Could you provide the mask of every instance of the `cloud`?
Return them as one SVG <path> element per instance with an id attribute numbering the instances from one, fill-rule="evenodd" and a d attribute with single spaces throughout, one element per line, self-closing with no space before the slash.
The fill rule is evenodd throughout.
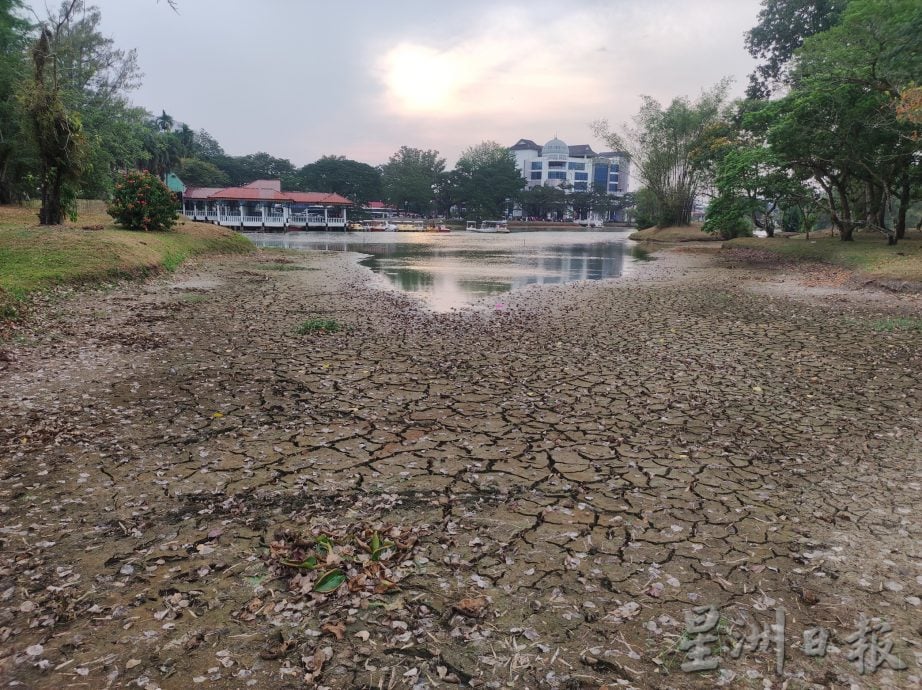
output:
<path id="1" fill-rule="evenodd" d="M 560 136 L 587 137 L 589 122 L 605 116 L 615 124 L 629 119 L 639 106 L 639 96 L 644 93 L 664 101 L 682 95 L 694 96 L 726 75 L 735 76 L 740 94 L 744 76 L 753 65 L 743 48 L 743 32 L 754 24 L 760 0 L 648 0 L 644 2 L 588 2 L 579 9 L 532 2 L 527 7 L 481 8 L 463 28 L 454 27 L 452 37 L 404 37 L 382 50 L 374 68 L 379 87 L 378 110 L 413 128 L 421 137 L 439 132 L 447 136 L 446 125 L 457 126 L 452 135 L 476 131 L 489 122 L 493 124 L 487 138 L 530 136 L 549 137 L 560 127 Z M 565 133 L 563 127 L 580 129 Z M 542 131 L 525 129 L 537 125 Z"/>
<path id="2" fill-rule="evenodd" d="M 381 104 L 388 113 L 402 117 L 420 117 L 450 120 L 481 116 L 504 116 L 521 109 L 523 100 L 538 103 L 545 116 L 552 117 L 572 109 L 575 98 L 601 104 L 600 76 L 586 67 L 598 59 L 599 49 L 606 47 L 602 27 L 585 11 L 569 11 L 566 16 L 544 21 L 542 15 L 520 9 L 489 10 L 463 35 L 446 46 L 427 40 L 404 39 L 386 51 L 375 66 L 382 88 Z"/>

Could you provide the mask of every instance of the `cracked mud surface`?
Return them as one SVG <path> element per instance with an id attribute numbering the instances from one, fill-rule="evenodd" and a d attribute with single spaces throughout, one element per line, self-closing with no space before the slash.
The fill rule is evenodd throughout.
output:
<path id="1" fill-rule="evenodd" d="M 48 308 L 0 366 L 0 682 L 32 688 L 509 687 L 515 688 L 684 687 L 918 687 L 922 654 L 922 332 L 878 332 L 873 325 L 889 310 L 920 314 L 913 297 L 864 301 L 835 293 L 808 299 L 795 286 L 754 292 L 752 282 L 777 284 L 777 275 L 716 267 L 710 257 L 657 262 L 646 279 L 534 289 L 510 295 L 505 310 L 432 314 L 399 294 L 374 289 L 351 257 L 317 252 L 212 260 L 188 266 L 171 278 L 70 298 Z M 265 557 L 281 530 L 335 534 L 359 524 L 418 536 L 392 575 L 398 587 L 368 596 L 341 592 L 326 598 L 303 591 Z M 785 675 L 774 675 L 775 650 L 721 656 L 721 672 L 682 673 L 684 613 L 710 603 L 721 608 L 723 634 L 738 630 L 744 614 L 767 625 L 781 606 L 787 615 Z M 845 641 L 862 613 L 891 623 L 893 651 L 909 668 L 859 676 Z M 832 631 L 826 658 L 807 658 L 799 647 L 805 627 Z M 299 336 L 294 329 L 308 317 L 335 318 L 346 331 Z M 292 270 L 265 270 L 279 260 Z"/>

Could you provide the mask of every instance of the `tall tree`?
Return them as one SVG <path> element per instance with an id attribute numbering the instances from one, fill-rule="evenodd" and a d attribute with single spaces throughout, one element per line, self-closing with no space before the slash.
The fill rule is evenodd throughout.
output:
<path id="1" fill-rule="evenodd" d="M 746 34 L 745 45 L 751 55 L 762 61 L 750 76 L 747 94 L 750 98 L 767 98 L 779 85 L 788 83 L 788 68 L 796 50 L 800 48 L 806 38 L 827 30 L 838 22 L 848 0 L 763 0 L 758 24 Z"/>
<path id="2" fill-rule="evenodd" d="M 65 106 L 57 62 L 57 43 L 62 30 L 79 4 L 76 0 L 63 8 L 58 20 L 54 25 L 43 24 L 32 48 L 33 73 L 31 81 L 25 86 L 23 100 L 31 123 L 40 161 L 39 178 L 42 202 L 39 217 L 41 225 L 56 225 L 62 222 L 69 201 L 75 197 L 75 192 L 71 186 L 79 177 L 84 163 L 85 140 L 79 116 Z"/>
<path id="3" fill-rule="evenodd" d="M 0 203 L 9 203 L 17 192 L 16 181 L 24 175 L 29 149 L 23 130 L 23 116 L 16 97 L 28 68 L 24 53 L 27 42 L 28 23 L 21 17 L 22 3 L 18 0 L 0 0 Z"/>
<path id="4" fill-rule="evenodd" d="M 455 169 L 458 194 L 464 204 L 469 218 L 498 218 L 503 216 L 508 203 L 519 193 L 526 183 L 517 169 L 514 157 L 508 149 L 495 141 L 485 141 L 467 149 L 461 154 Z"/>
<path id="5" fill-rule="evenodd" d="M 893 243 L 905 232 L 907 208 L 919 190 L 920 143 L 913 124 L 899 115 L 905 92 L 922 71 L 922 56 L 917 39 L 922 32 L 922 6 L 915 0 L 851 0 L 835 27 L 806 39 L 791 72 L 792 90 L 786 97 L 750 114 L 749 124 L 764 127 L 773 150 L 794 170 L 810 175 L 824 189 L 828 212 L 843 241 L 851 240 L 855 228 L 861 226 L 883 230 Z M 887 209 L 893 199 L 898 204 L 896 226 L 887 228 Z"/>
<path id="6" fill-rule="evenodd" d="M 445 167 L 445 159 L 440 157 L 437 150 L 424 150 L 402 146 L 382 168 L 382 180 L 386 200 L 393 204 L 402 211 L 427 214 L 434 199 L 439 178 Z"/>
<path id="7" fill-rule="evenodd" d="M 595 124 L 595 132 L 614 149 L 628 152 L 640 181 L 656 201 L 655 222 L 659 226 L 689 225 L 696 197 L 708 180 L 709 162 L 700 152 L 709 145 L 712 130 L 722 125 L 725 118 L 723 107 L 729 83 L 725 79 L 694 101 L 684 98 L 675 98 L 666 109 L 652 97 L 644 96 L 642 107 L 634 120 L 636 125 L 621 134 L 612 132 L 604 120 Z"/>
<path id="8" fill-rule="evenodd" d="M 358 205 L 362 205 L 371 200 L 379 200 L 382 196 L 381 171 L 373 166 L 339 156 L 332 155 L 322 157 L 316 161 L 301 168 L 298 174 L 301 187 L 306 190 L 332 192 L 345 196 Z"/>

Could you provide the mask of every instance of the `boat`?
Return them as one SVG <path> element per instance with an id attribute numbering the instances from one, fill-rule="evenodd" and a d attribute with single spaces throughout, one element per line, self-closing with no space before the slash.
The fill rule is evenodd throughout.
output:
<path id="1" fill-rule="evenodd" d="M 425 232 L 443 233 L 447 233 L 451 232 L 451 229 L 443 223 L 431 223 L 425 227 Z"/>
<path id="2" fill-rule="evenodd" d="M 468 229 L 474 232 L 481 233 L 509 233 L 510 231 L 506 220 L 482 220 L 479 227 L 471 227 L 471 222 L 468 222 Z"/>
<path id="3" fill-rule="evenodd" d="M 362 230 L 368 232 L 395 232 L 398 227 L 394 224 L 389 222 L 385 219 L 377 219 L 373 220 L 362 221 Z"/>
<path id="4" fill-rule="evenodd" d="M 594 218 L 585 218 L 583 219 L 574 219 L 573 223 L 590 228 L 600 228 L 604 226 L 604 222 L 600 219 Z"/>
<path id="5" fill-rule="evenodd" d="M 426 229 L 423 220 L 402 220 L 397 223 L 396 229 L 400 232 L 422 232 Z"/>

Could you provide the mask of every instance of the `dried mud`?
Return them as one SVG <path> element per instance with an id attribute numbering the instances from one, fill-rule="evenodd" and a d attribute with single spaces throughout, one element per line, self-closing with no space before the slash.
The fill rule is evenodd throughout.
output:
<path id="1" fill-rule="evenodd" d="M 6 686 L 37 688 L 295 688 L 510 687 L 515 688 L 918 687 L 922 654 L 922 405 L 922 332 L 875 329 L 887 313 L 922 314 L 912 296 L 876 297 L 815 276 L 811 287 L 778 271 L 722 266 L 712 256 L 668 254 L 635 280 L 528 289 L 504 299 L 505 307 L 435 315 L 400 294 L 377 289 L 351 256 L 318 252 L 286 256 L 287 270 L 269 270 L 274 254 L 193 262 L 170 278 L 68 297 L 41 309 L 0 360 L 0 678 Z M 393 587 L 320 595 L 271 558 L 283 530 L 343 535 L 358 526 L 415 535 L 389 573 Z M 710 603 L 721 608 L 720 671 L 683 673 L 685 613 Z M 893 651 L 908 667 L 860 676 L 845 642 L 862 614 L 891 623 Z M 786 611 L 786 665 L 779 677 L 773 648 L 732 658 L 728 650 L 745 617 L 770 624 L 778 607 Z M 803 631 L 815 625 L 832 631 L 826 658 L 807 657 L 800 648 Z M 345 330 L 299 336 L 295 329 L 307 318 L 335 319 Z"/>

